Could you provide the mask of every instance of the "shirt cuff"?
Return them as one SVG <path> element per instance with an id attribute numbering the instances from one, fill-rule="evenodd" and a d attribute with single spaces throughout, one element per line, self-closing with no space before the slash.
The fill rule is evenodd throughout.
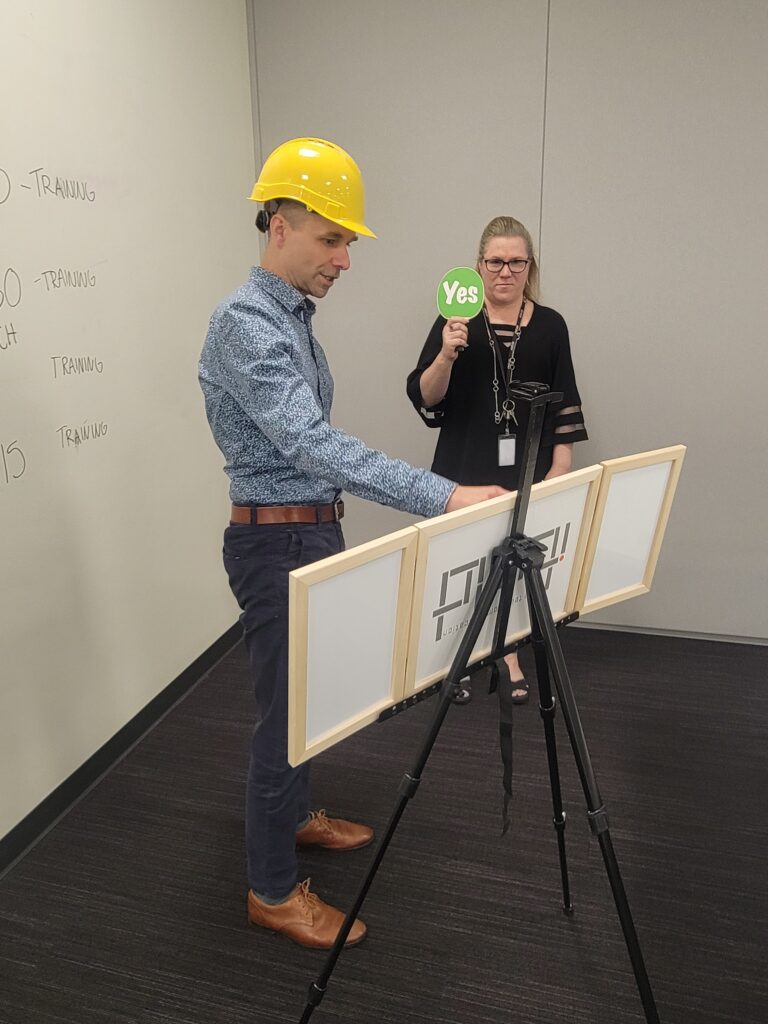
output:
<path id="1" fill-rule="evenodd" d="M 416 481 L 413 492 L 413 513 L 430 518 L 442 514 L 451 496 L 457 485 L 452 481 L 428 471 L 424 471 L 419 480 Z"/>

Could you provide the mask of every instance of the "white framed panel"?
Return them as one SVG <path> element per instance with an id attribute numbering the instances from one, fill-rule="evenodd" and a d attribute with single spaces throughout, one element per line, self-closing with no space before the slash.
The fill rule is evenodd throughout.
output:
<path id="1" fill-rule="evenodd" d="M 602 467 L 596 465 L 533 485 L 524 531 L 525 535 L 543 544 L 547 549 L 541 573 L 553 619 L 558 622 L 576 610 L 577 595 L 599 491 Z M 518 572 L 513 595 L 505 643 L 511 643 L 530 634 L 530 619 L 523 580 Z"/>
<path id="2" fill-rule="evenodd" d="M 447 672 L 468 624 L 475 602 L 490 569 L 492 551 L 509 535 L 516 496 L 514 492 L 478 505 L 446 514 L 415 525 L 418 535 L 413 604 L 406 671 L 405 694 L 415 692 L 444 677 Z M 470 659 L 470 665 L 480 659 L 490 650 L 498 598 L 491 607 Z"/>
<path id="3" fill-rule="evenodd" d="M 603 474 L 576 603 L 581 615 L 648 592 L 652 581 L 686 449 L 683 444 L 602 463 Z"/>
<path id="4" fill-rule="evenodd" d="M 467 627 L 479 592 L 490 570 L 492 551 L 509 535 L 516 493 L 512 493 L 480 505 L 448 514 L 416 525 L 419 537 L 416 561 L 413 607 L 406 673 L 405 694 L 415 692 L 446 676 Z M 602 467 L 594 466 L 533 486 L 524 532 L 539 539 L 550 549 L 543 573 L 555 618 L 562 618 L 573 612 Z M 528 633 L 530 628 L 522 584 L 519 580 L 514 590 L 506 641 L 510 642 Z M 499 597 L 495 598 L 468 663 L 473 665 L 491 652 Z"/>
<path id="5" fill-rule="evenodd" d="M 417 532 L 411 527 L 291 572 L 289 582 L 289 718 L 288 759 L 294 767 L 376 720 L 381 711 L 397 702 L 403 694 L 407 638 L 411 612 Z"/>

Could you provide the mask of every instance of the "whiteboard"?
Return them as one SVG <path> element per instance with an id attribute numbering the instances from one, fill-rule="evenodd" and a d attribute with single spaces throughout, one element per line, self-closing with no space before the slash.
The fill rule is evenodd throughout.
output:
<path id="1" fill-rule="evenodd" d="M 381 711 L 402 699 L 408 630 L 411 611 L 417 532 L 411 527 L 291 572 L 289 582 L 289 762 L 296 766 L 378 718 Z"/>
<path id="2" fill-rule="evenodd" d="M 233 625 L 238 614 L 221 563 L 221 534 L 227 519 L 227 481 L 207 427 L 195 369 L 212 308 L 245 278 L 257 252 L 249 194 L 255 169 L 245 5 L 237 0 L 209 3 L 198 0 L 4 0 L 0 17 L 3 52 L 0 71 L 0 380 L 0 660 L 0 777 L 16 781 L 0 789 L 0 836 L 4 835 Z"/>
<path id="3" fill-rule="evenodd" d="M 419 690 L 446 676 L 465 633 L 477 598 L 489 572 L 492 552 L 510 533 L 515 494 L 510 494 L 471 508 L 444 515 L 416 525 L 419 535 L 415 576 L 414 601 L 405 688 L 406 695 Z M 601 472 L 599 465 L 533 485 L 524 532 L 544 544 L 548 551 L 542 573 L 554 618 L 562 618 L 573 610 Z M 506 638 L 507 643 L 530 632 L 523 581 L 516 581 Z M 492 648 L 499 602 L 497 594 L 469 659 L 470 666 L 488 655 Z"/>
<path id="4" fill-rule="evenodd" d="M 649 591 L 686 449 L 680 445 L 602 463 L 603 474 L 576 605 L 585 614 Z"/>

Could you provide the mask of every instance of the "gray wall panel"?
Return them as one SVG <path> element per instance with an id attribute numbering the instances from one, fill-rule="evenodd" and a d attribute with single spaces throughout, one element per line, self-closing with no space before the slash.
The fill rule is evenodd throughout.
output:
<path id="1" fill-rule="evenodd" d="M 503 211 L 518 216 L 537 234 L 541 218 L 543 300 L 565 314 L 592 439 L 578 451 L 577 465 L 682 441 L 690 447 L 652 594 L 594 616 L 605 622 L 651 628 L 765 638 L 768 573 L 760 510 L 766 499 L 764 460 L 768 437 L 761 399 L 767 364 L 762 334 L 768 319 L 768 292 L 761 280 L 768 262 L 766 191 L 768 148 L 766 141 L 768 6 L 762 2 L 543 0 L 513 3 L 333 4 L 330 8 L 296 0 L 278 5 L 253 0 L 263 152 L 293 134 L 321 134 L 352 151 L 366 175 L 369 221 L 381 238 L 357 243 L 352 271 L 321 307 L 317 325 L 337 379 L 336 422 L 384 450 L 422 464 L 430 462 L 434 437 L 417 421 L 403 394 L 403 382 L 433 318 L 433 290 L 444 269 L 473 259 L 477 235 L 488 218 Z M 354 543 L 407 522 L 401 515 L 352 500 L 346 533 Z"/>

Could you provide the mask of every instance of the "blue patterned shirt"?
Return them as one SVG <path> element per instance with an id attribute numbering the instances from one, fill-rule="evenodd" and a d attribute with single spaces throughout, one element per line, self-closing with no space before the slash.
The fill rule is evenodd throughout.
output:
<path id="1" fill-rule="evenodd" d="M 333 382 L 323 350 L 312 334 L 311 320 L 316 305 L 281 278 L 260 267 L 252 268 L 248 281 L 219 305 L 212 315 L 199 366 L 199 378 L 204 395 L 207 416 L 215 441 L 225 457 L 232 502 L 239 505 L 326 504 L 334 501 L 341 489 L 366 499 L 427 517 L 442 513 L 455 485 L 442 477 L 386 456 L 330 424 Z"/>

